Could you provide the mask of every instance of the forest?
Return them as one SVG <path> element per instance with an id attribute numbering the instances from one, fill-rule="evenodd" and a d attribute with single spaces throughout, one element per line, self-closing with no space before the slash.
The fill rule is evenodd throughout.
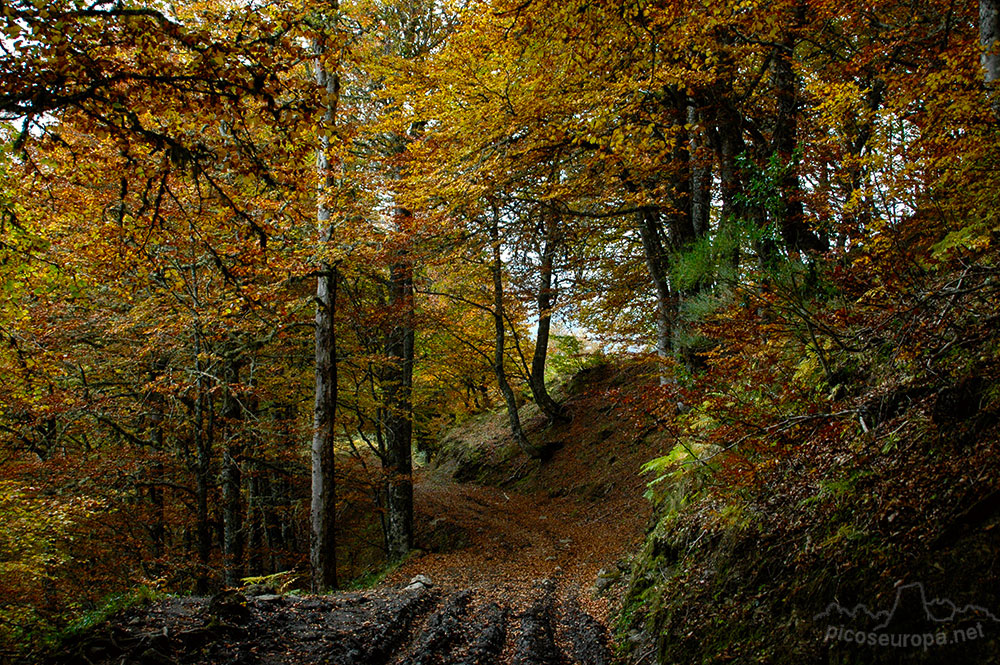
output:
<path id="1" fill-rule="evenodd" d="M 810 0 L 2 0 L 0 16 L 0 663 L 334 662 L 715 663 L 991 662 L 1000 649 L 1000 528 L 1000 179 L 1000 1 L 880 0 L 859 4 Z M 341 651 L 346 636 L 287 656 L 207 656 L 205 640 L 239 641 L 222 607 L 261 623 L 262 602 L 332 616 L 361 597 L 382 612 L 366 623 L 381 651 Z M 211 597 L 198 645 L 121 637 L 131 624 L 152 628 Z M 89 638 L 118 624 L 114 647 L 81 656 Z M 895 620 L 913 648 L 878 646 Z M 844 636 L 860 605 L 872 621 Z M 341 616 L 328 627 L 347 636 L 354 626 Z M 924 606 L 906 618 L 895 610 L 911 600 Z"/>

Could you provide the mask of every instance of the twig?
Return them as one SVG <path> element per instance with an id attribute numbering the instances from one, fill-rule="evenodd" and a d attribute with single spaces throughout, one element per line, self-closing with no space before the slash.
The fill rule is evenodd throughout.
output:
<path id="1" fill-rule="evenodd" d="M 771 434 L 784 431 L 800 423 L 818 419 L 830 419 L 858 413 L 856 409 L 850 409 L 832 413 L 795 416 L 761 429 L 760 433 L 753 433 L 745 435 L 719 450 L 706 457 L 684 462 L 681 464 L 694 464 L 698 463 L 705 464 L 710 460 L 719 455 L 737 446 L 751 437 L 760 434 Z"/>

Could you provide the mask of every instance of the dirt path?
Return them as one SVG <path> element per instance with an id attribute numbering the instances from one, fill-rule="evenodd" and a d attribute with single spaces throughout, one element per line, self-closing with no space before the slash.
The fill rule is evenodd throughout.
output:
<path id="1" fill-rule="evenodd" d="M 420 573 L 439 586 L 474 589 L 486 596 L 530 603 L 531 592 L 543 578 L 554 581 L 558 595 L 577 593 L 588 612 L 603 619 L 614 597 L 594 598 L 592 591 L 601 570 L 615 571 L 622 558 L 636 546 L 649 511 L 638 485 L 611 492 L 599 501 L 575 496 L 550 497 L 543 493 L 526 494 L 510 490 L 421 478 L 416 487 L 415 504 L 420 507 L 418 531 L 431 541 L 451 539 L 460 546 L 436 552 L 418 553 L 385 580 L 386 586 L 401 585 Z"/>
<path id="2" fill-rule="evenodd" d="M 419 549 L 372 591 L 304 597 L 228 592 L 212 598 L 174 598 L 127 613 L 75 642 L 49 661 L 53 665 L 88 663 L 95 665 L 401 665 L 432 664 L 481 665 L 604 665 L 611 662 L 609 618 L 624 589 L 623 579 L 600 594 L 594 592 L 601 570 L 606 581 L 614 578 L 625 555 L 636 550 L 650 511 L 638 467 L 652 456 L 654 445 L 608 424 L 606 397 L 596 393 L 592 401 L 577 401 L 574 428 L 552 433 L 567 443 L 548 464 L 536 466 L 522 484 L 523 491 L 455 482 L 444 470 L 417 474 L 415 493 L 417 545 Z M 525 468 L 526 461 L 506 460 L 504 470 Z M 502 427 L 496 423 L 494 441 L 501 441 Z"/>
<path id="3" fill-rule="evenodd" d="M 418 552 L 373 591 L 309 597 L 224 593 L 212 598 L 173 598 L 125 615 L 73 644 L 49 663 L 168 665 L 370 665 L 451 663 L 470 665 L 505 663 L 520 665 L 606 664 L 612 661 L 607 616 L 614 594 L 595 597 L 593 589 L 600 568 L 612 569 L 640 534 L 644 511 L 631 492 L 598 501 L 467 485 L 425 477 L 417 484 L 418 522 L 441 551 Z M 410 583 L 418 575 L 429 577 L 429 583 Z"/>

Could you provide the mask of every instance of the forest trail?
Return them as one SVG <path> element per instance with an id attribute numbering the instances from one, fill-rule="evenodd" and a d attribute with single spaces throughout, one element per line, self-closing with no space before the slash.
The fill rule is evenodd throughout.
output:
<path id="1" fill-rule="evenodd" d="M 441 586 L 474 589 L 487 598 L 527 601 L 539 580 L 551 579 L 559 591 L 580 592 L 581 602 L 591 614 L 605 618 L 611 598 L 594 598 L 591 592 L 602 569 L 613 572 L 626 553 L 634 550 L 648 515 L 648 503 L 642 498 L 640 488 L 629 478 L 626 492 L 615 486 L 603 486 L 601 499 L 570 494 L 550 497 L 551 491 L 521 492 L 510 489 L 459 483 L 440 478 L 419 478 L 415 491 L 415 503 L 418 507 L 418 546 L 424 541 L 448 543 L 441 551 L 419 551 L 384 580 L 386 585 L 398 587 L 420 573 Z"/>
<path id="2" fill-rule="evenodd" d="M 595 473 L 593 460 L 566 449 L 532 476 L 547 488 L 530 491 L 455 482 L 446 472 L 420 471 L 414 488 L 419 549 L 372 590 L 317 596 L 303 596 L 228 592 L 211 598 L 174 598 L 132 611 L 73 644 L 51 663 L 222 665 L 370 665 L 412 663 L 555 665 L 575 663 L 598 665 L 611 662 L 609 615 L 620 595 L 618 565 L 641 537 L 650 508 L 642 496 L 643 484 L 630 461 Z M 601 571 L 610 589 L 598 594 L 594 588 Z M 429 584 L 411 582 L 421 575 Z"/>

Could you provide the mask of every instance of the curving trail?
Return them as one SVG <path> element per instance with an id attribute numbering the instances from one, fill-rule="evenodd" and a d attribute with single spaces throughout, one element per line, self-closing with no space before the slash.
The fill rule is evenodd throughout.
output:
<path id="1" fill-rule="evenodd" d="M 446 544 L 439 552 L 418 552 L 373 591 L 306 597 L 264 595 L 247 597 L 230 591 L 211 598 L 175 598 L 132 612 L 72 645 L 49 663 L 168 665 L 408 665 L 426 664 L 604 665 L 612 662 L 607 617 L 614 593 L 596 597 L 592 589 L 599 569 L 613 567 L 641 534 L 645 504 L 630 491 L 597 500 L 531 494 L 425 478 L 416 486 L 420 526 Z M 409 584 L 416 575 L 430 577 L 430 584 Z"/>
<path id="2" fill-rule="evenodd" d="M 456 482 L 442 469 L 418 474 L 415 491 L 418 550 L 372 591 L 315 596 L 245 595 L 232 591 L 210 598 L 172 598 L 128 613 L 90 633 L 48 661 L 52 664 L 136 665 L 494 665 L 604 665 L 612 662 L 608 618 L 624 588 L 623 579 L 598 595 L 594 590 L 601 569 L 612 580 L 621 562 L 638 545 L 650 513 L 638 467 L 652 456 L 655 444 L 609 428 L 604 410 L 580 403 L 575 421 L 581 432 L 597 432 L 597 436 L 573 438 L 550 462 L 536 467 L 521 484 L 524 491 Z M 427 583 L 410 583 L 419 576 Z"/>
<path id="3" fill-rule="evenodd" d="M 498 488 L 422 478 L 415 488 L 415 504 L 421 508 L 417 517 L 418 533 L 450 537 L 463 545 L 454 549 L 418 553 L 385 580 L 388 585 L 399 585 L 422 573 L 440 585 L 475 589 L 484 595 L 507 600 L 518 598 L 525 604 L 540 579 L 552 579 L 560 595 L 576 590 L 589 613 L 604 617 L 613 598 L 593 598 L 591 591 L 601 569 L 613 569 L 637 544 L 649 513 L 647 502 L 641 497 L 642 482 L 621 488 L 612 487 L 603 498 L 595 500 L 573 495 L 552 498 L 541 492 L 529 494 Z"/>

